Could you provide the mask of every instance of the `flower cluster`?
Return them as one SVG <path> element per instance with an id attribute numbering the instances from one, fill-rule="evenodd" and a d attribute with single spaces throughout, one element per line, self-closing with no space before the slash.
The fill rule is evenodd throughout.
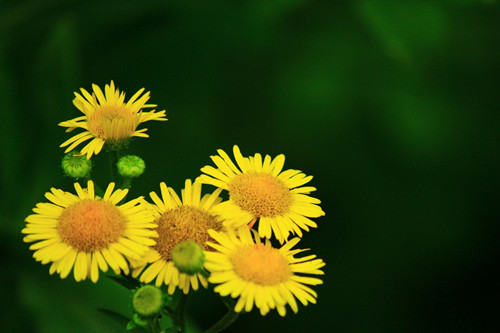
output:
<path id="1" fill-rule="evenodd" d="M 170 296 L 178 289 L 184 294 L 213 283 L 215 293 L 235 299 L 234 312 L 251 311 L 255 305 L 263 316 L 273 309 L 283 316 L 288 305 L 294 312 L 298 311 L 297 300 L 304 305 L 316 302 L 317 293 L 309 286 L 321 284 L 321 279 L 304 275 L 322 275 L 324 262 L 313 255 L 296 257 L 302 250 L 293 248 L 310 228 L 316 228 L 317 224 L 312 219 L 325 215 L 318 200 L 309 194 L 317 189 L 306 185 L 313 178 L 295 169 L 284 170 L 284 154 L 273 158 L 259 154 L 247 157 L 242 155 L 238 146 L 233 147 L 234 162 L 224 150 L 218 150 L 218 155 L 211 156 L 214 166 L 207 165 L 200 169 L 202 173 L 193 181 L 187 179 L 180 195 L 162 181 L 159 185 L 160 193 L 149 192 L 150 201 L 143 196 L 124 202 L 133 178 L 139 177 L 145 170 L 145 162 L 137 156 L 123 156 L 116 166 L 125 183 L 118 189 L 113 181 L 102 192 L 90 177 L 90 158 L 104 150 L 115 152 L 124 149 L 132 137 L 147 137 L 146 129 L 137 130 L 138 125 L 149 120 L 166 120 L 164 111 L 142 111 L 157 105 L 147 104 L 149 93 L 141 89 L 125 103 L 125 93 L 119 91 L 112 82 L 103 91 L 94 84 L 92 94 L 81 88 L 81 94 L 75 93 L 74 105 L 85 115 L 58 124 L 70 131 L 79 128 L 85 130 L 61 144 L 67 154 L 62 165 L 65 173 L 81 182 L 74 182 L 74 193 L 53 188 L 44 195 L 49 202 L 38 203 L 26 220 L 27 224 L 22 231 L 35 259 L 43 264 L 50 264 L 49 274 L 57 273 L 64 279 L 72 270 L 76 282 L 88 279 L 97 283 L 100 272 L 107 272 L 110 267 L 115 275 L 128 275 L 142 285 L 152 283 L 158 288 L 164 288 Z M 211 192 L 203 194 L 202 184 L 215 186 Z M 80 152 L 73 150 L 80 144 L 89 140 Z M 142 304 L 138 295 L 133 301 Z M 280 244 L 277 248 L 273 244 L 274 239 Z"/>

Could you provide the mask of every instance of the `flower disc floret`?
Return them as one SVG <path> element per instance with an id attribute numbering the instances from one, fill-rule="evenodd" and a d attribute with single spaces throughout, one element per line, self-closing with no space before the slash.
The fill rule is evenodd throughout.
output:
<path id="1" fill-rule="evenodd" d="M 63 212 L 59 218 L 59 223 L 57 229 L 62 241 L 68 244 L 79 251 L 90 252 L 101 250 L 105 248 L 119 239 L 126 227 L 126 218 L 115 205 L 105 201 L 99 200 L 90 200 L 86 199 L 75 203 L 67 207 Z"/>
<path id="2" fill-rule="evenodd" d="M 133 133 L 139 122 L 140 116 L 137 114 L 130 113 L 127 109 L 116 105 L 109 106 L 105 106 L 96 112 L 93 113 L 88 119 L 88 127 L 89 131 L 94 137 L 98 137 L 112 141 L 118 141 L 126 139 L 132 136 Z"/>
<path id="3" fill-rule="evenodd" d="M 249 212 L 255 216 L 262 217 L 272 217 L 286 213 L 289 209 L 293 198 L 287 186 L 279 179 L 267 173 L 249 173 L 247 174 L 241 174 L 234 177 L 229 184 L 230 199 L 237 205 L 244 210 Z"/>
<path id="4" fill-rule="evenodd" d="M 157 242 L 154 248 L 161 256 L 165 260 L 171 260 L 174 247 L 182 242 L 190 240 L 195 242 L 205 249 L 209 249 L 205 242 L 211 239 L 207 232 L 210 229 L 214 229 L 221 230 L 221 225 L 217 216 L 211 214 L 204 210 L 191 206 L 183 205 L 176 208 L 166 211 L 156 220 L 158 236 Z"/>

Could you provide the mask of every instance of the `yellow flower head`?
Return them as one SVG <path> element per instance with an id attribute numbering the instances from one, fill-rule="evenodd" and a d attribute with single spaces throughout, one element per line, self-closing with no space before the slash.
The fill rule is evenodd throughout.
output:
<path id="1" fill-rule="evenodd" d="M 172 188 L 167 187 L 165 183 L 160 184 L 162 199 L 154 192 L 149 193 L 155 205 L 152 205 L 156 211 L 156 220 L 158 236 L 156 243 L 143 259 L 143 264 L 135 263 L 134 276 L 138 276 L 147 262 L 152 264 L 144 270 L 139 281 L 148 283 L 155 279 L 155 286 L 168 285 L 168 293 L 172 294 L 178 286 L 186 295 L 191 288 L 197 290 L 200 282 L 206 288 L 208 284 L 205 277 L 201 273 L 189 274 L 180 272 L 172 259 L 172 252 L 177 244 L 189 240 L 197 243 L 205 250 L 209 249 L 205 243 L 211 238 L 206 230 L 213 229 L 218 230 L 222 229 L 222 223 L 217 215 L 212 211 L 212 207 L 222 200 L 218 196 L 221 190 L 219 189 L 201 198 L 201 184 L 198 180 L 193 183 L 188 179 L 185 183 L 185 187 L 181 193 L 182 201 Z"/>
<path id="2" fill-rule="evenodd" d="M 29 215 L 26 219 L 27 225 L 21 232 L 28 235 L 24 237 L 24 242 L 35 242 L 29 248 L 34 251 L 33 257 L 44 264 L 52 262 L 49 273 L 57 272 L 63 278 L 67 277 L 72 268 L 75 280 L 80 281 L 89 278 L 94 282 L 98 282 L 99 270 L 106 272 L 109 266 L 117 274 L 123 273 L 128 274 L 129 268 L 125 258 L 138 260 L 155 242 L 152 238 L 157 236 L 157 232 L 151 229 L 157 226 L 153 223 L 154 217 L 140 202 L 141 198 L 135 199 L 121 205 L 117 204 L 129 193 L 127 189 L 113 191 L 115 184 L 110 183 L 103 197 L 94 196 L 94 182 L 88 181 L 88 188 L 82 189 L 78 182 L 74 184 L 77 195 L 54 188 L 44 196 L 52 203 L 38 203 L 33 210 L 35 214 Z"/>
<path id="3" fill-rule="evenodd" d="M 317 227 L 316 223 L 309 219 L 319 217 L 325 214 L 319 206 L 320 200 L 307 195 L 317 189 L 313 187 L 300 187 L 312 180 L 312 176 L 307 176 L 300 171 L 290 169 L 282 172 L 285 159 L 284 155 L 278 155 L 273 161 L 268 154 L 264 158 L 259 154 L 246 158 L 241 155 L 239 148 L 235 145 L 233 149 L 238 168 L 223 150 L 218 150 L 219 156 L 210 156 L 218 168 L 206 166 L 200 170 L 206 174 L 200 177 L 202 182 L 216 186 L 229 191 L 229 200 L 218 205 L 213 209 L 223 217 L 225 226 L 236 228 L 242 225 L 250 224 L 251 227 L 259 218 L 258 232 L 261 237 L 271 238 L 272 232 L 280 242 L 285 241 L 292 232 L 302 238 L 302 229 L 308 231 L 310 227 Z"/>
<path id="4" fill-rule="evenodd" d="M 143 133 L 148 129 L 143 129 L 137 130 L 138 125 L 144 122 L 152 120 L 158 120 L 165 121 L 165 111 L 155 111 L 143 112 L 142 109 L 156 107 L 156 105 L 146 103 L 149 99 L 149 92 L 143 93 L 144 87 L 137 92 L 125 103 L 125 93 L 118 90 L 115 86 L 112 80 L 110 85 L 106 85 L 103 93 L 100 87 L 93 84 L 93 91 L 92 95 L 81 87 L 82 96 L 76 92 L 73 104 L 85 115 L 70 120 L 59 123 L 59 126 L 67 127 L 67 132 L 74 130 L 76 128 L 81 128 L 85 130 L 64 142 L 60 147 L 67 147 L 66 153 L 72 150 L 81 143 L 86 141 L 92 139 L 81 151 L 81 155 L 86 155 L 89 160 L 93 154 L 98 154 L 105 143 L 119 146 L 128 139 L 132 137 L 148 137 L 147 133 Z"/>
<path id="5" fill-rule="evenodd" d="M 287 303 L 296 314 L 298 310 L 297 299 L 304 305 L 316 302 L 317 293 L 306 285 L 323 284 L 321 279 L 297 275 L 297 273 L 306 274 L 325 274 L 320 269 L 326 264 L 314 255 L 295 259 L 294 255 L 304 250 L 291 250 L 299 242 L 299 238 L 294 238 L 279 249 L 272 247 L 269 241 L 262 243 L 256 232 L 253 238 L 247 226 L 242 226 L 235 231 L 229 228 L 226 233 L 209 230 L 209 234 L 219 243 L 207 243 L 217 251 L 205 253 L 205 268 L 210 272 L 209 283 L 219 284 L 213 290 L 223 296 L 230 296 L 238 299 L 234 310 L 240 313 L 243 309 L 248 312 L 252 310 L 254 304 L 260 311 L 261 315 L 266 315 L 271 309 L 276 309 L 282 317 L 286 314 L 286 305 Z"/>

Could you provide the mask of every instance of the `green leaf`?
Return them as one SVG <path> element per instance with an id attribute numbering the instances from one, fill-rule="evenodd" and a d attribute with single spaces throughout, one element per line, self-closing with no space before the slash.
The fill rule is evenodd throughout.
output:
<path id="1" fill-rule="evenodd" d="M 99 308 L 98 311 L 106 315 L 117 323 L 123 326 L 123 327 L 127 327 L 128 323 L 129 323 L 130 319 L 123 315 L 111 310 Z"/>
<path id="2" fill-rule="evenodd" d="M 129 276 L 108 276 L 106 277 L 116 282 L 126 288 L 130 290 L 134 289 L 140 286 L 140 282 L 133 278 Z"/>
<path id="3" fill-rule="evenodd" d="M 111 310 L 99 308 L 98 311 L 106 315 L 114 321 L 124 327 L 129 331 L 136 333 L 148 333 L 146 332 L 148 331 L 141 327 L 135 325 L 134 321 L 127 317 L 121 314 Z M 134 325 L 133 327 L 131 326 Z"/>
<path id="4" fill-rule="evenodd" d="M 131 332 L 136 333 L 150 333 L 146 329 L 142 327 L 136 326 L 135 328 L 131 329 Z"/>

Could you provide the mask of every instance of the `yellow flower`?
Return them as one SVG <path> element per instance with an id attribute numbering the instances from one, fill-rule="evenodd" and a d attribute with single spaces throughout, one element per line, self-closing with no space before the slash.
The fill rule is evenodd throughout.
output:
<path id="1" fill-rule="evenodd" d="M 271 309 L 276 309 L 282 317 L 286 314 L 286 305 L 287 303 L 296 314 L 298 310 L 297 299 L 304 305 L 316 302 L 317 293 L 306 285 L 322 284 L 321 280 L 317 278 L 298 275 L 296 273 L 307 274 L 325 274 L 319 269 L 326 264 L 314 255 L 295 259 L 294 255 L 305 250 L 291 250 L 299 242 L 299 238 L 294 238 L 278 249 L 271 246 L 270 242 L 261 243 L 260 239 L 255 233 L 253 239 L 249 227 L 243 226 L 236 230 L 228 229 L 226 233 L 209 230 L 209 234 L 219 243 L 207 242 L 216 252 L 205 252 L 206 261 L 205 268 L 210 272 L 209 283 L 219 284 L 213 290 L 223 296 L 230 296 L 238 299 L 235 306 L 234 311 L 239 312 L 244 310 L 248 312 L 252 310 L 254 304 L 260 311 L 261 315 L 266 315 Z"/>
<path id="2" fill-rule="evenodd" d="M 316 223 L 309 219 L 319 217 L 325 214 L 319 206 L 320 200 L 307 195 L 317 189 L 313 187 L 300 187 L 312 180 L 312 176 L 307 176 L 300 171 L 290 169 L 282 172 L 285 159 L 284 155 L 278 155 L 273 161 L 268 154 L 263 160 L 260 154 L 246 158 L 241 155 L 239 148 L 235 144 L 233 151 L 238 168 L 232 161 L 228 155 L 222 150 L 218 150 L 219 156 L 210 156 L 218 168 L 206 166 L 200 170 L 206 174 L 200 177 L 202 182 L 216 186 L 229 191 L 229 200 L 218 205 L 213 209 L 223 217 L 225 226 L 236 228 L 242 225 L 250 224 L 250 228 L 259 219 L 258 230 L 260 237 L 271 238 L 272 232 L 282 244 L 292 232 L 302 238 L 302 229 L 308 231 L 310 227 L 317 227 Z"/>
<path id="3" fill-rule="evenodd" d="M 154 278 L 156 286 L 168 285 L 168 293 L 172 294 L 178 286 L 186 295 L 191 288 L 197 290 L 200 282 L 206 288 L 208 284 L 205 278 L 200 272 L 192 275 L 181 273 L 172 260 L 172 252 L 175 246 L 183 241 L 190 240 L 195 242 L 208 251 L 205 242 L 211 239 L 206 230 L 211 229 L 221 230 L 222 223 L 217 215 L 212 212 L 212 207 L 221 200 L 218 196 L 221 190 L 217 189 L 210 195 L 206 195 L 201 199 L 201 183 L 197 181 L 193 183 L 188 179 L 185 183 L 185 187 L 182 191 L 182 201 L 172 188 L 167 187 L 165 183 L 160 184 L 162 199 L 154 192 L 150 193 L 157 215 L 155 222 L 158 226 L 156 229 L 158 236 L 156 243 L 143 259 L 143 267 L 145 263 L 151 263 L 140 276 L 140 282 L 150 283 Z M 139 275 L 143 268 L 136 261 L 133 276 Z"/>
<path id="4" fill-rule="evenodd" d="M 154 216 L 140 204 L 141 198 L 135 199 L 121 205 L 117 205 L 128 193 L 127 189 L 118 189 L 113 192 L 115 184 L 110 182 L 102 199 L 94 195 L 94 182 L 88 181 L 88 188 L 82 189 L 78 182 L 74 184 L 77 195 L 54 188 L 44 196 L 52 203 L 38 203 L 33 210 L 35 214 L 29 215 L 26 219 L 27 225 L 21 232 L 28 235 L 24 237 L 24 242 L 35 242 L 29 248 L 34 251 L 33 257 L 43 264 L 52 263 L 49 271 L 51 275 L 56 272 L 65 279 L 73 268 L 75 281 L 80 281 L 89 278 L 94 282 L 98 282 L 99 270 L 106 272 L 109 266 L 117 275 L 122 271 L 128 275 L 129 269 L 126 259 L 139 259 L 155 241 L 150 237 L 157 237 L 157 232 L 151 229 L 157 226 L 153 223 Z"/>
<path id="5" fill-rule="evenodd" d="M 86 141 L 92 139 L 81 151 L 81 155 L 86 155 L 89 160 L 93 154 L 98 154 L 106 142 L 111 146 L 119 146 L 132 137 L 148 137 L 147 133 L 143 133 L 148 129 L 143 129 L 137 130 L 138 125 L 146 121 L 155 120 L 165 121 L 165 111 L 154 112 L 156 111 L 142 112 L 142 108 L 149 108 L 157 106 L 145 103 L 149 100 L 149 91 L 142 95 L 144 88 L 141 89 L 132 96 L 126 104 L 124 101 L 125 97 L 125 93 L 118 90 L 115 86 L 113 80 L 109 85 L 105 85 L 104 94 L 99 86 L 93 84 L 93 91 L 92 95 L 81 87 L 81 92 L 83 96 L 75 92 L 76 97 L 72 103 L 85 115 L 70 120 L 59 123 L 59 126 L 68 127 L 67 132 L 74 130 L 76 128 L 81 128 L 86 130 L 74 136 L 60 145 L 60 147 L 70 146 L 64 151 L 66 153 L 72 150 L 81 143 Z"/>

